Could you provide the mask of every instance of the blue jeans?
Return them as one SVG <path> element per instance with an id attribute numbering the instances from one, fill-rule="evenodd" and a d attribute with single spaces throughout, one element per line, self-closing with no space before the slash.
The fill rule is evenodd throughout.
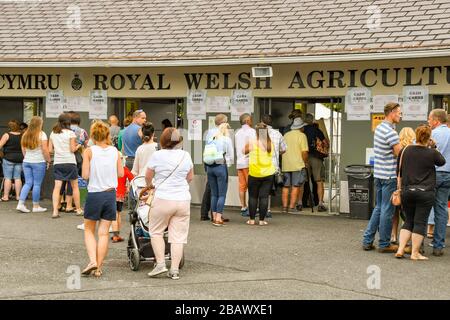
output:
<path id="1" fill-rule="evenodd" d="M 212 166 L 208 166 L 207 170 L 208 182 L 211 188 L 211 208 L 212 212 L 220 213 L 222 214 L 224 209 L 228 183 L 228 171 L 226 165 L 214 165 Z"/>
<path id="2" fill-rule="evenodd" d="M 433 207 L 430 211 L 430 214 L 428 220 L 428 225 L 433 225 L 434 227 L 435 223 L 435 219 L 434 211 Z"/>
<path id="3" fill-rule="evenodd" d="M 4 178 L 6 179 L 13 180 L 17 180 L 21 179 L 21 174 L 23 169 L 22 165 L 24 164 L 20 163 L 16 163 L 3 159 L 2 165 Z"/>
<path id="4" fill-rule="evenodd" d="M 369 245 L 373 243 L 377 231 L 379 231 L 379 247 L 384 248 L 390 246 L 390 242 L 392 226 L 392 220 L 394 211 L 394 207 L 391 202 L 392 193 L 397 189 L 397 179 L 381 179 L 375 178 L 376 198 L 376 205 L 374 209 L 368 225 L 363 237 L 363 245 Z"/>
<path id="5" fill-rule="evenodd" d="M 41 186 L 45 176 L 46 170 L 46 162 L 38 163 L 31 163 L 23 162 L 23 168 L 25 179 L 25 184 L 22 189 L 20 195 L 20 200 L 25 201 L 31 189 L 32 189 L 32 197 L 33 203 L 39 203 L 41 190 Z"/>
<path id="6" fill-rule="evenodd" d="M 433 207 L 434 211 L 434 220 L 435 224 L 434 233 L 434 237 L 432 242 L 434 249 L 443 249 L 445 241 L 447 224 L 448 220 L 448 199 L 450 191 L 450 173 L 446 172 L 441 172 L 437 171 L 436 174 L 436 195 L 435 202 Z"/>

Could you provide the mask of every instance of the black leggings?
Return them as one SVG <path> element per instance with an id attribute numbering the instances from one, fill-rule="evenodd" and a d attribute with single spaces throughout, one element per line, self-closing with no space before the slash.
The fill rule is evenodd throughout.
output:
<path id="1" fill-rule="evenodd" d="M 259 220 L 263 221 L 267 215 L 268 207 L 269 196 L 272 189 L 273 181 L 274 177 L 272 174 L 271 176 L 260 178 L 249 176 L 248 182 L 249 202 L 249 209 L 250 219 L 254 220 L 256 216 L 257 206 L 259 201 Z"/>
<path id="2" fill-rule="evenodd" d="M 403 188 L 402 195 L 402 205 L 404 213 L 405 213 L 406 219 L 402 228 L 411 232 L 425 236 L 428 218 L 431 209 L 434 203 L 435 199 L 435 192 L 431 191 L 411 191 L 406 188 Z"/>

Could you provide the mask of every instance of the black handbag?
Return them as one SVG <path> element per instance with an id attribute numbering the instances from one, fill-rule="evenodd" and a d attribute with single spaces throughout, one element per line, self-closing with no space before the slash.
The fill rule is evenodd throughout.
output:
<path id="1" fill-rule="evenodd" d="M 284 186 L 284 177 L 283 173 L 279 172 L 277 172 L 274 177 L 275 181 L 275 185 L 279 187 Z"/>

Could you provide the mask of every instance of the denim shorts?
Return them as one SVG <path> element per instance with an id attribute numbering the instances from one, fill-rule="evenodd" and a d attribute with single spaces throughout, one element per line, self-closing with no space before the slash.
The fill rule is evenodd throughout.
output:
<path id="1" fill-rule="evenodd" d="M 97 192 L 89 192 L 86 201 L 84 211 L 84 218 L 88 220 L 99 221 L 99 220 L 116 221 L 116 192 L 114 189 L 113 191 Z"/>
<path id="2" fill-rule="evenodd" d="M 78 178 L 78 170 L 76 165 L 74 164 L 57 164 L 53 166 L 54 178 L 55 180 L 66 181 L 77 180 Z"/>
<path id="3" fill-rule="evenodd" d="M 11 162 L 5 159 L 2 160 L 2 165 L 4 178 L 12 180 L 21 179 L 22 167 L 22 163 L 17 163 Z"/>
<path id="4" fill-rule="evenodd" d="M 292 186 L 295 187 L 299 187 L 303 185 L 307 178 L 306 170 L 305 168 L 300 171 L 292 172 L 285 172 L 284 175 L 284 187 L 288 187 Z"/>

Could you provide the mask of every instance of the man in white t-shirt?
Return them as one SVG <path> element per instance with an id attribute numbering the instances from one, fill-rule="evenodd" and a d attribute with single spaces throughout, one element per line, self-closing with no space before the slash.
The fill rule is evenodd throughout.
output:
<path id="1" fill-rule="evenodd" d="M 252 127 L 252 119 L 250 114 L 245 113 L 240 116 L 241 128 L 237 131 L 235 135 L 236 155 L 237 156 L 236 167 L 238 172 L 239 186 L 239 195 L 241 206 L 241 215 L 245 216 L 249 216 L 248 209 L 246 199 L 246 195 L 248 188 L 249 164 L 249 155 L 244 153 L 244 148 L 247 143 L 251 141 L 256 139 L 256 131 Z"/>

